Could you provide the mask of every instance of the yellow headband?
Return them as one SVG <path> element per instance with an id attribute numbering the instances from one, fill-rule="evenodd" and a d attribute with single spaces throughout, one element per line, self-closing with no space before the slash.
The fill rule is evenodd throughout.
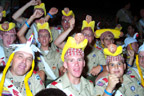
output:
<path id="1" fill-rule="evenodd" d="M 5 30 L 2 28 L 2 24 L 0 24 L 0 30 L 2 31 L 9 31 L 14 28 L 15 28 L 15 23 L 11 22 L 9 23 L 7 24 L 9 24 L 9 28 L 6 30 Z"/>
<path id="2" fill-rule="evenodd" d="M 100 36 L 104 33 L 109 31 L 110 32 L 113 34 L 115 39 L 116 39 L 120 38 L 120 34 L 121 34 L 120 30 L 114 29 L 98 29 L 100 30 L 96 30 L 95 35 L 96 38 L 100 38 Z"/>
<path id="3" fill-rule="evenodd" d="M 5 80 L 6 73 L 10 66 L 12 60 L 15 53 L 13 52 L 10 56 L 8 61 L 4 69 L 2 77 L 0 83 L 0 96 L 2 95 L 3 87 Z M 27 96 L 33 96 L 33 94 L 32 94 L 28 84 L 28 80 L 31 76 L 33 72 L 35 64 L 34 59 L 32 63 L 32 68 L 31 69 L 25 77 L 24 82 Z"/>
<path id="4" fill-rule="evenodd" d="M 91 28 L 94 33 L 95 21 L 92 21 L 88 23 L 85 19 L 84 21 L 83 19 L 82 30 L 86 27 L 91 27 Z"/>
<path id="5" fill-rule="evenodd" d="M 75 39 L 72 37 L 68 37 L 68 39 L 63 49 L 61 57 L 61 58 L 64 63 L 64 58 L 65 54 L 69 48 L 73 48 L 82 49 L 84 52 L 85 47 L 87 46 L 88 40 L 86 39 L 84 39 L 81 43 L 77 44 Z"/>
<path id="6" fill-rule="evenodd" d="M 62 14 L 65 16 L 71 16 L 75 17 L 75 16 L 72 10 L 71 10 L 67 13 L 63 10 L 62 9 Z"/>
<path id="7" fill-rule="evenodd" d="M 34 6 L 34 9 L 40 9 L 38 8 L 43 9 L 45 17 L 46 15 L 46 10 L 45 5 L 46 4 L 42 3 L 39 5 Z"/>
<path id="8" fill-rule="evenodd" d="M 38 31 L 42 29 L 44 29 L 48 30 L 49 34 L 50 32 L 51 41 L 49 42 L 51 42 L 53 38 L 52 39 L 52 34 L 50 28 L 49 29 L 49 24 L 50 23 L 46 22 L 42 24 L 41 23 L 37 23 L 37 25 Z"/>
<path id="9" fill-rule="evenodd" d="M 6 11 L 4 11 L 6 10 L 2 11 L 3 17 L 6 17 Z"/>
<path id="10" fill-rule="evenodd" d="M 139 74 L 141 78 L 141 84 L 144 88 L 144 81 L 142 72 L 140 66 L 139 67 L 138 55 L 136 55 L 136 64 Z"/>

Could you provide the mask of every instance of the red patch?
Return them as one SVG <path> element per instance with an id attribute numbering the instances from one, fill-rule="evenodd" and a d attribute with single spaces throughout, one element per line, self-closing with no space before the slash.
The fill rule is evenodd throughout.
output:
<path id="1" fill-rule="evenodd" d="M 90 83 L 94 83 L 90 80 L 89 81 Z"/>
<path id="2" fill-rule="evenodd" d="M 56 50 L 59 54 L 59 49 L 57 49 Z"/>
<path id="3" fill-rule="evenodd" d="M 13 85 L 9 85 L 8 88 L 14 87 L 13 86 Z"/>
<path id="4" fill-rule="evenodd" d="M 131 78 L 135 78 L 135 76 L 134 75 L 130 75 Z"/>
<path id="5" fill-rule="evenodd" d="M 55 86 L 55 85 L 58 83 L 54 81 L 55 82 L 50 83 Z"/>
<path id="6" fill-rule="evenodd" d="M 41 80 L 40 79 L 40 84 L 43 85 L 43 81 Z"/>
<path id="7" fill-rule="evenodd" d="M 101 79 L 104 80 L 107 84 L 108 80 L 107 78 L 106 78 Z"/>
<path id="8" fill-rule="evenodd" d="M 34 69 L 33 73 L 36 74 L 37 73 Z"/>
<path id="9" fill-rule="evenodd" d="M 17 91 L 13 89 L 13 92 L 15 96 L 20 96 L 18 95 L 19 91 L 18 93 Z"/>
<path id="10" fill-rule="evenodd" d="M 72 94 L 68 95 L 71 96 L 72 96 Z"/>

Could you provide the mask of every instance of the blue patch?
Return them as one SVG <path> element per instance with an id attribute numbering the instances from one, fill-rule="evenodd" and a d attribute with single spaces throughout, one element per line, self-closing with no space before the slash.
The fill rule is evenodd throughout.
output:
<path id="1" fill-rule="evenodd" d="M 36 75 L 36 79 L 39 80 L 40 80 L 40 76 L 38 75 Z"/>
<path id="2" fill-rule="evenodd" d="M 104 86 L 104 83 L 103 83 L 99 81 L 97 84 L 99 86 Z"/>
<path id="3" fill-rule="evenodd" d="M 135 91 L 135 87 L 133 86 L 131 86 L 131 90 L 134 91 Z"/>
<path id="4" fill-rule="evenodd" d="M 28 81 L 28 85 L 31 85 L 31 82 Z"/>
<path id="5" fill-rule="evenodd" d="M 96 57 L 96 54 L 93 54 L 93 57 Z"/>

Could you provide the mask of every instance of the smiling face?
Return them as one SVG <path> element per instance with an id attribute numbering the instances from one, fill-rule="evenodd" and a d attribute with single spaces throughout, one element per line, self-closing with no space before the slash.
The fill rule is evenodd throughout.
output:
<path id="1" fill-rule="evenodd" d="M 11 73 L 14 75 L 18 76 L 22 76 L 28 72 L 32 64 L 33 57 L 32 54 L 25 52 L 21 51 L 17 51 L 19 52 L 16 52 L 13 58 L 12 62 Z"/>
<path id="2" fill-rule="evenodd" d="M 4 32 L 2 36 L 3 41 L 3 45 L 8 48 L 10 44 L 13 44 L 16 39 L 15 33 Z"/>
<path id="3" fill-rule="evenodd" d="M 44 47 L 48 46 L 51 39 L 50 36 L 49 32 L 46 30 L 40 30 L 38 33 L 38 39 L 41 44 L 42 47 Z"/>
<path id="4" fill-rule="evenodd" d="M 107 69 L 110 74 L 114 74 L 119 78 L 121 78 L 123 76 L 125 68 L 126 68 L 126 65 L 121 61 L 110 61 L 107 66 Z"/>
<path id="5" fill-rule="evenodd" d="M 76 78 L 80 78 L 81 75 L 84 67 L 85 65 L 84 57 L 79 55 L 76 55 L 72 56 L 68 56 L 64 62 L 64 66 L 68 71 L 68 76 L 71 77 Z"/>
<path id="6" fill-rule="evenodd" d="M 103 40 L 101 40 L 101 43 L 105 46 L 103 47 L 108 48 L 109 45 L 114 43 L 114 38 L 108 35 L 106 37 L 105 36 Z"/>

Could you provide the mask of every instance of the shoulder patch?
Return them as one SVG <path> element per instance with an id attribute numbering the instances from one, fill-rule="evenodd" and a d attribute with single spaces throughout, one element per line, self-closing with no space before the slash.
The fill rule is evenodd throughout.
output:
<path id="1" fill-rule="evenodd" d="M 55 86 L 57 83 L 56 81 L 52 82 L 51 84 Z"/>
<path id="2" fill-rule="evenodd" d="M 108 81 L 108 79 L 106 78 L 101 79 L 107 83 Z"/>
<path id="3" fill-rule="evenodd" d="M 100 81 L 96 84 L 99 86 L 104 86 L 104 83 Z"/>
<path id="4" fill-rule="evenodd" d="M 131 78 L 135 78 L 135 76 L 134 75 L 130 75 Z"/>
<path id="5" fill-rule="evenodd" d="M 89 80 L 90 83 L 93 83 L 93 81 Z"/>

